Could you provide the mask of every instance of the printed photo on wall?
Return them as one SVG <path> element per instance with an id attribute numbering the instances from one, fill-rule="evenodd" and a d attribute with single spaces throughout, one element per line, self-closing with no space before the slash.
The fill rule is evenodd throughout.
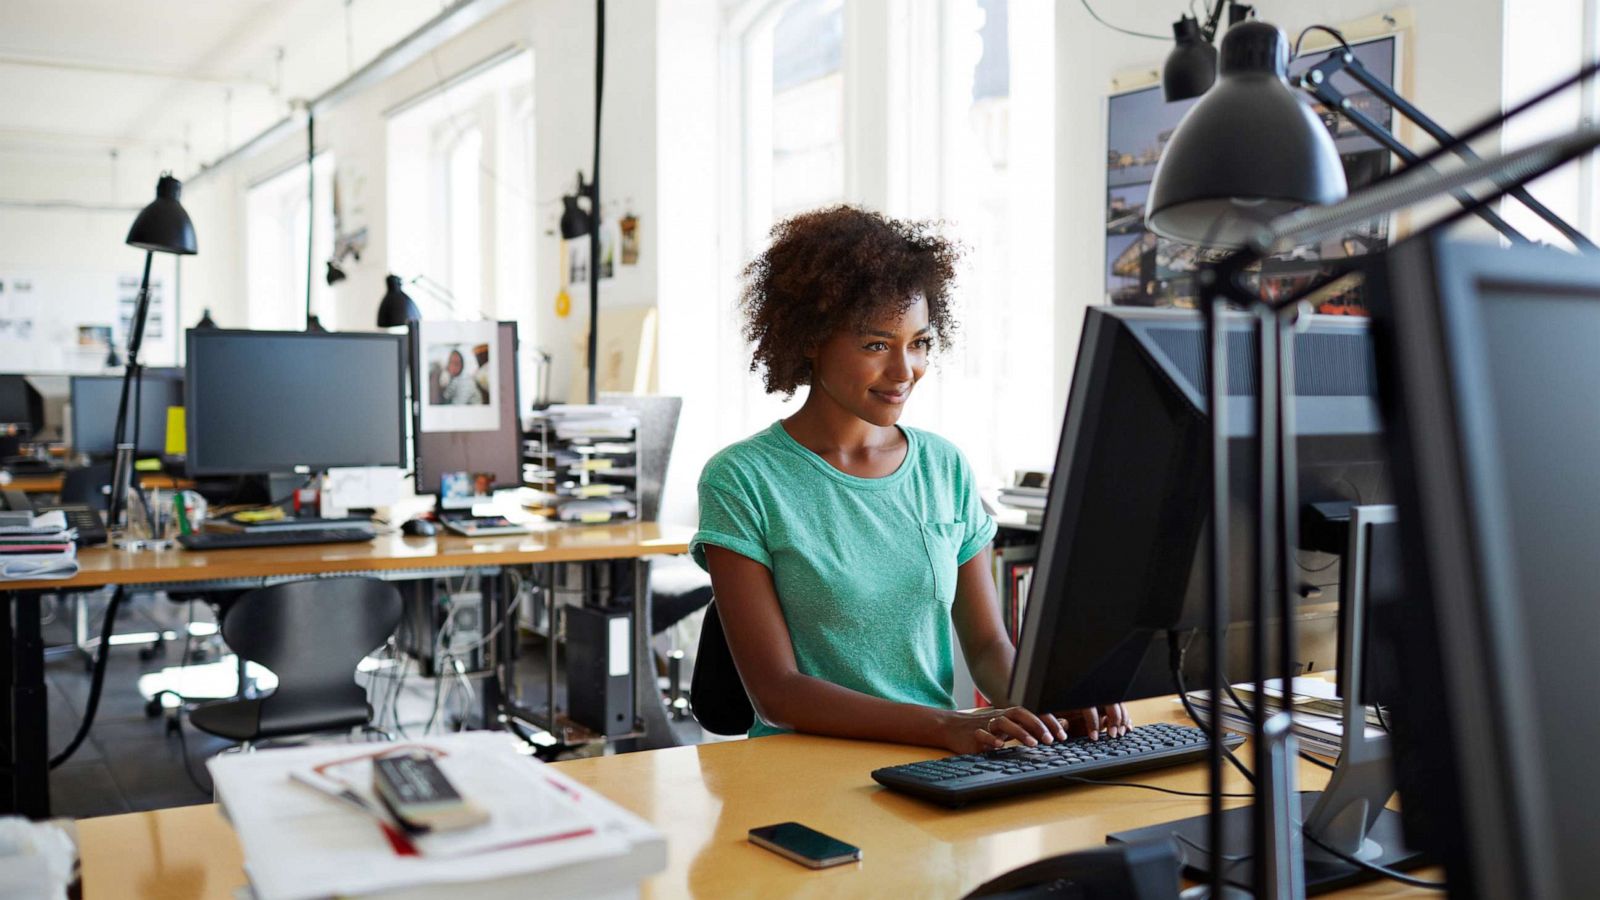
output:
<path id="1" fill-rule="evenodd" d="M 590 273 L 590 242 L 588 234 L 565 242 L 567 254 L 569 290 L 588 283 Z M 621 231 L 616 221 L 601 222 L 599 229 L 600 243 L 600 280 L 605 281 L 615 277 L 619 247 L 621 243 Z"/>
<path id="2" fill-rule="evenodd" d="M 491 321 L 471 322 L 425 322 L 418 324 L 418 338 L 421 351 L 421 430 L 425 432 L 480 431 L 495 430 L 500 427 L 498 363 L 494 358 L 497 324 Z"/>

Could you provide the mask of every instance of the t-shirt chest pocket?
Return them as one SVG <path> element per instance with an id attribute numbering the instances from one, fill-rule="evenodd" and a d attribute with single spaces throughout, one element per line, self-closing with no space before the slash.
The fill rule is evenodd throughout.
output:
<path id="1" fill-rule="evenodd" d="M 954 601 L 958 564 L 957 559 L 959 552 L 963 527 L 961 522 L 935 522 L 921 524 L 922 537 L 931 572 L 935 598 L 946 605 Z"/>

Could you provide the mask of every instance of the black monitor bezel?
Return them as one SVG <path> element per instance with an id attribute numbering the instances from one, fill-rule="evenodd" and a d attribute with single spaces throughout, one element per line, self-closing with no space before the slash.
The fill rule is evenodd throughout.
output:
<path id="1" fill-rule="evenodd" d="M 405 466 L 408 460 L 408 431 L 406 425 L 407 387 L 406 383 L 407 343 L 404 335 L 375 332 L 318 332 L 207 328 L 187 330 L 184 387 L 186 418 L 186 470 L 191 475 L 206 476 L 263 474 L 261 470 L 227 465 L 209 465 L 199 459 L 203 441 L 197 439 L 199 417 L 195 413 L 195 396 L 196 374 L 193 370 L 196 341 L 226 338 L 291 338 L 310 341 L 362 341 L 385 342 L 394 345 L 396 360 L 395 376 L 398 387 L 395 413 L 399 438 L 392 461 L 300 460 L 270 472 L 308 471 L 319 472 L 334 468 Z"/>
<path id="2" fill-rule="evenodd" d="M 1095 446 L 1103 430 L 1127 412 L 1106 407 L 1107 382 L 1120 354 L 1131 352 L 1165 377 L 1152 388 L 1190 418 L 1189 434 L 1170 450 L 1181 458 L 1204 459 L 1209 452 L 1204 441 L 1206 401 L 1180 372 L 1145 342 L 1151 328 L 1179 325 L 1200 335 L 1199 313 L 1184 310 L 1096 306 L 1087 310 L 1040 537 L 1041 554 L 1036 563 L 1008 693 L 1008 700 L 1031 708 L 1058 709 L 1069 699 L 1077 706 L 1170 694 L 1175 691 L 1162 634 L 1194 637 L 1198 641 L 1181 668 L 1193 686 L 1205 683 L 1204 628 L 1199 628 L 1199 568 L 1182 572 L 1187 583 L 1174 589 L 1170 581 L 1147 581 L 1142 594 L 1121 599 L 1136 606 L 1132 627 L 1141 630 L 1117 646 L 1091 645 L 1096 658 L 1085 661 L 1066 695 L 1052 680 L 1058 673 L 1052 657 L 1063 634 L 1080 635 L 1079 628 L 1062 632 L 1062 618 L 1078 600 L 1064 601 L 1071 572 L 1066 553 L 1047 552 L 1047 548 L 1074 547 L 1081 528 L 1092 542 L 1104 531 L 1081 521 L 1088 496 L 1102 485 L 1086 467 L 1095 463 Z M 1297 396 L 1296 411 L 1301 437 L 1343 441 L 1343 436 L 1382 430 L 1377 398 L 1367 395 L 1306 395 Z M 1204 505 L 1210 487 L 1187 481 L 1171 483 L 1161 504 L 1162 519 L 1187 516 Z M 1250 633 L 1242 570 L 1233 572 L 1226 654 L 1232 657 Z M 1230 399 L 1228 431 L 1231 444 L 1245 440 L 1254 430 L 1254 397 L 1239 393 Z M 1171 556 L 1171 544 L 1141 548 L 1151 578 L 1174 578 L 1175 566 L 1188 566 L 1187 555 Z M 1316 315 L 1313 330 L 1325 334 L 1371 335 L 1365 318 Z M 1337 629 L 1336 608 L 1297 617 L 1304 638 L 1315 624 L 1319 646 Z M 1226 315 L 1229 344 L 1251 333 L 1252 318 L 1244 314 Z M 1199 541 L 1209 527 L 1209 512 L 1184 533 L 1183 542 Z M 1302 448 L 1301 469 L 1315 467 Z M 1370 449 L 1375 461 L 1383 455 L 1375 444 Z M 1122 684 L 1119 672 L 1138 677 Z M 1079 460 L 1075 454 L 1080 446 L 1090 454 Z M 1249 362 L 1249 355 L 1229 359 Z"/>
<path id="3" fill-rule="evenodd" d="M 1392 248 L 1373 307 L 1381 326 L 1379 352 L 1387 416 L 1391 420 L 1408 594 L 1418 607 L 1402 638 L 1402 665 L 1410 660 L 1407 697 L 1427 697 L 1421 704 L 1398 706 L 1397 736 L 1429 770 L 1399 773 L 1404 806 L 1410 815 L 1426 809 L 1427 825 L 1452 831 L 1436 837 L 1451 884 L 1471 884 L 1480 896 L 1562 896 L 1551 854 L 1552 776 L 1522 745 L 1536 730 L 1532 705 L 1518 700 L 1539 689 L 1525 655 L 1510 573 L 1517 563 L 1498 500 L 1508 490 L 1498 458 L 1482 305 L 1488 294 L 1510 287 L 1538 292 L 1577 291 L 1600 296 L 1600 274 L 1593 260 L 1542 247 L 1500 247 L 1424 234 Z M 1407 794 L 1407 778 L 1416 778 L 1417 794 Z"/>
<path id="4" fill-rule="evenodd" d="M 74 452 L 99 457 L 109 457 L 116 449 L 84 449 L 78 444 L 82 431 L 80 417 L 83 413 L 79 399 L 79 385 L 89 381 L 122 383 L 126 375 L 74 374 L 69 376 L 68 399 L 71 406 L 70 420 L 72 428 Z M 146 384 L 157 381 L 179 384 L 179 402 L 186 407 L 185 369 L 177 367 L 151 367 L 142 369 L 142 376 Z M 135 452 L 141 454 L 155 453 L 165 455 L 165 439 L 158 448 L 140 448 L 135 435 Z M 130 393 L 130 408 L 133 400 Z M 161 425 L 165 430 L 165 421 Z"/>

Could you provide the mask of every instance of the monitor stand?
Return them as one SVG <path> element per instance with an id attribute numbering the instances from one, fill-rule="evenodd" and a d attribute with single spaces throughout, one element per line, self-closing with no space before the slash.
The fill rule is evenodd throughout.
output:
<path id="1" fill-rule="evenodd" d="M 1366 706 L 1361 703 L 1365 624 L 1370 525 L 1395 521 L 1394 506 L 1352 507 L 1346 565 L 1341 580 L 1341 608 L 1346 622 L 1341 632 L 1344 694 L 1341 753 L 1325 791 L 1299 792 L 1299 803 L 1290 805 L 1291 814 L 1302 822 L 1306 893 L 1315 894 L 1378 877 L 1374 873 L 1339 858 L 1311 841 L 1312 837 L 1340 852 L 1378 866 L 1402 870 L 1424 864 L 1423 854 L 1404 845 L 1400 813 L 1384 808 L 1393 793 L 1389 734 L 1367 736 Z M 1108 835 L 1108 842 L 1176 840 L 1186 875 L 1204 883 L 1209 881 L 1208 827 L 1205 815 Z M 1247 890 L 1252 880 L 1250 867 L 1252 807 L 1248 804 L 1224 812 L 1224 852 L 1229 860 L 1226 879 Z"/>

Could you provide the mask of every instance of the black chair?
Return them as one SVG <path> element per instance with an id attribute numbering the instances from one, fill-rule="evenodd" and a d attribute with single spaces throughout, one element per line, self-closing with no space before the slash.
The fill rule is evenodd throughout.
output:
<path id="1" fill-rule="evenodd" d="M 108 509 L 110 488 L 112 477 L 112 463 L 104 462 L 65 470 L 59 496 L 59 503 L 67 505 L 86 505 L 103 512 Z"/>
<path id="2" fill-rule="evenodd" d="M 707 607 L 702 624 L 695 663 L 691 677 L 690 704 L 693 715 L 705 730 L 722 735 L 742 735 L 748 733 L 754 721 L 754 710 L 731 655 L 714 599 Z"/>
<path id="3" fill-rule="evenodd" d="M 388 582 L 352 577 L 283 583 L 247 592 L 234 603 L 222 621 L 223 640 L 243 659 L 263 665 L 277 675 L 278 687 L 271 695 L 199 705 L 189 714 L 192 724 L 206 732 L 248 744 L 264 739 L 367 726 L 372 718 L 366 692 L 353 679 L 358 662 L 385 642 L 401 621 L 402 601 L 398 590 Z"/>

